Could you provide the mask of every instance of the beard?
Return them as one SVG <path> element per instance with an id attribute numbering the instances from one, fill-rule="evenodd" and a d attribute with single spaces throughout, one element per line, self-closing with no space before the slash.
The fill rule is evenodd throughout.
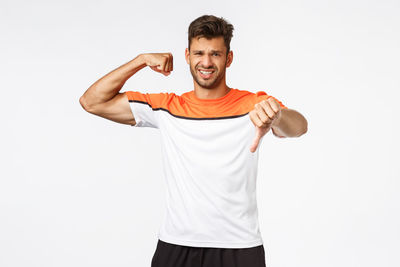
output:
<path id="1" fill-rule="evenodd" d="M 225 75 L 226 65 L 224 66 L 224 70 L 223 72 L 219 72 L 218 68 L 214 67 L 207 69 L 214 70 L 213 76 L 214 77 L 206 80 L 201 77 L 198 73 L 198 71 L 196 67 L 190 67 L 190 71 L 193 78 L 197 84 L 206 89 L 211 89 L 215 88 L 220 84 L 223 79 Z M 208 68 L 200 68 L 205 70 Z"/>

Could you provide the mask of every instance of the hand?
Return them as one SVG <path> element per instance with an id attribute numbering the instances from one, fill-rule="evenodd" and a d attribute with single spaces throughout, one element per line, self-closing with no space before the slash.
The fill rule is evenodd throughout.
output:
<path id="1" fill-rule="evenodd" d="M 249 113 L 250 118 L 253 123 L 256 127 L 256 135 L 250 149 L 253 154 L 256 150 L 262 137 L 269 131 L 274 123 L 280 118 L 281 114 L 281 108 L 279 104 L 276 100 L 271 97 L 270 96 L 267 100 L 263 100 L 255 105 L 255 108 L 251 111 Z"/>
<path id="2" fill-rule="evenodd" d="M 170 74 L 173 69 L 173 57 L 171 53 L 146 53 L 148 54 L 143 54 L 147 66 L 148 66 L 153 70 L 157 72 L 161 73 L 167 76 Z"/>

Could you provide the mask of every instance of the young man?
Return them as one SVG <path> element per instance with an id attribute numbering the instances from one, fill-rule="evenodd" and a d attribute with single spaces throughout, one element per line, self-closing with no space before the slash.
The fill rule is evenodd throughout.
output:
<path id="1" fill-rule="evenodd" d="M 164 174 L 167 186 L 166 202 L 168 211 L 159 231 L 159 238 L 156 250 L 152 260 L 152 267 L 191 267 L 196 266 L 235 267 L 258 267 L 265 266 L 265 257 L 263 243 L 259 229 L 256 196 L 256 181 L 258 161 L 258 147 L 264 135 L 271 129 L 274 135 L 280 137 L 299 137 L 307 131 L 307 121 L 300 113 L 285 106 L 275 98 L 262 91 L 255 93 L 228 87 L 226 83 L 226 69 L 232 63 L 233 54 L 230 48 L 233 26 L 222 18 L 206 15 L 195 19 L 189 26 L 188 47 L 184 53 L 193 78 L 194 90 L 178 95 L 171 93 L 144 93 L 136 91 L 119 92 L 126 81 L 139 70 L 147 66 L 154 70 L 167 76 L 173 69 L 173 58 L 171 53 L 155 53 L 141 54 L 131 61 L 121 66 L 95 82 L 80 99 L 80 103 L 86 111 L 113 121 L 139 127 L 156 127 L 160 132 L 162 143 Z"/>

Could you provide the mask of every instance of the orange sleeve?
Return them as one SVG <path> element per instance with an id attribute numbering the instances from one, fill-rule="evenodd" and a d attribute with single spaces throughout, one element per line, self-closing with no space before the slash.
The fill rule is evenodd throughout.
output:
<path id="1" fill-rule="evenodd" d="M 152 108 L 156 108 L 160 107 L 163 102 L 168 96 L 168 94 L 164 93 L 144 93 L 137 91 L 127 91 L 125 92 L 130 102 L 137 102 L 149 104 Z"/>
<path id="2" fill-rule="evenodd" d="M 167 101 L 168 95 L 167 93 L 144 93 L 137 91 L 125 91 L 126 95 L 128 99 L 131 110 L 136 122 L 135 127 L 146 127 L 159 128 L 159 113 L 158 111 L 163 104 L 163 102 Z"/>
<path id="3" fill-rule="evenodd" d="M 281 107 L 281 108 L 286 109 L 288 109 L 288 107 L 287 107 L 280 101 L 276 98 L 267 94 L 266 92 L 262 91 L 258 91 L 256 94 L 257 99 L 256 102 L 257 103 L 263 100 L 265 100 L 271 97 L 278 102 Z"/>

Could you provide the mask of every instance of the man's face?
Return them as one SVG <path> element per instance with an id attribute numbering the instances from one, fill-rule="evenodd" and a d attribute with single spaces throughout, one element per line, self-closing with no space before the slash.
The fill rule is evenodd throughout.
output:
<path id="1" fill-rule="evenodd" d="M 230 66 L 233 58 L 233 54 L 231 50 L 226 56 L 226 48 L 223 37 L 221 36 L 209 40 L 203 37 L 194 37 L 191 42 L 190 52 L 186 47 L 185 55 L 187 63 L 190 65 L 190 70 L 194 80 L 198 84 L 203 88 L 210 89 L 217 87 L 221 82 L 225 76 L 226 68 Z"/>

